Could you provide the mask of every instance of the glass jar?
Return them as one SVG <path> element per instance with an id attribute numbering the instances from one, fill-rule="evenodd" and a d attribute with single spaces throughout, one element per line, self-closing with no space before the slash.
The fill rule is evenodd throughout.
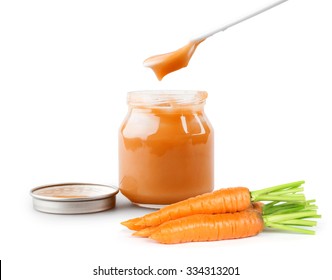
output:
<path id="1" fill-rule="evenodd" d="M 157 208 L 204 193 L 212 191 L 214 186 L 214 142 L 213 129 L 204 112 L 205 101 L 208 94 L 202 91 L 142 91 L 140 92 L 129 92 L 127 98 L 129 110 L 127 115 L 123 122 L 119 131 L 119 187 L 121 192 L 133 203 L 143 207 Z"/>

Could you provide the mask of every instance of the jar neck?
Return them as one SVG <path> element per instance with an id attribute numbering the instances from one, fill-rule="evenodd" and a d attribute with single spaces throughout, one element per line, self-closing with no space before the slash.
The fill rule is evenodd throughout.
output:
<path id="1" fill-rule="evenodd" d="M 149 109 L 155 109 L 168 111 L 173 110 L 181 110 L 202 111 L 204 107 L 207 96 L 207 92 L 201 91 L 171 91 L 143 91 L 129 92 L 127 96 L 127 103 L 130 108 Z"/>

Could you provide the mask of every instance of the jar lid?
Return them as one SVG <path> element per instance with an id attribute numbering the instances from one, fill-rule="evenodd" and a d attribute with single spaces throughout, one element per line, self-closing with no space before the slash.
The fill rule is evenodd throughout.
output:
<path id="1" fill-rule="evenodd" d="M 33 208 L 42 212 L 58 214 L 78 214 L 99 212 L 111 209 L 115 207 L 116 195 L 119 191 L 116 187 L 108 185 L 93 184 L 87 183 L 63 183 L 61 184 L 47 185 L 34 188 L 30 191 L 33 198 Z"/>

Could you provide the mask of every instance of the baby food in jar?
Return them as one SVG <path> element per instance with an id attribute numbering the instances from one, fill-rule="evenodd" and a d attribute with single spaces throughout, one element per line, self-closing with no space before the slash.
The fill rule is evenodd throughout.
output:
<path id="1" fill-rule="evenodd" d="M 119 187 L 122 194 L 135 204 L 145 207 L 158 208 L 193 196 L 212 191 L 214 186 L 214 139 L 212 127 L 205 114 L 204 109 L 207 93 L 203 91 L 144 91 L 140 92 L 129 92 L 127 98 L 129 108 L 128 113 L 119 130 Z"/>

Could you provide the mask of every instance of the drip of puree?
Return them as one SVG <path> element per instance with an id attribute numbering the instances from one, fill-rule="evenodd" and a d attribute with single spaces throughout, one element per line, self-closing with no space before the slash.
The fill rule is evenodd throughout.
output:
<path id="1" fill-rule="evenodd" d="M 199 40 L 195 40 L 190 42 L 183 47 L 173 52 L 168 53 L 159 55 L 153 56 L 149 58 L 144 61 L 144 66 L 149 67 L 153 70 L 158 79 L 158 80 L 162 80 L 163 77 L 170 73 L 178 70 L 187 66 L 189 62 L 197 47 L 204 39 Z"/>
<path id="2" fill-rule="evenodd" d="M 187 100 L 182 99 L 182 94 L 160 94 L 153 92 L 141 93 L 142 103 L 131 100 L 138 97 L 140 93 L 133 93 L 129 98 L 129 112 L 120 129 L 119 138 L 119 172 L 120 190 L 126 197 L 134 203 L 142 206 L 153 205 L 164 205 L 173 203 L 193 196 L 212 191 L 214 185 L 213 162 L 213 129 L 206 116 L 203 109 L 207 93 L 194 91 L 184 95 Z"/>

